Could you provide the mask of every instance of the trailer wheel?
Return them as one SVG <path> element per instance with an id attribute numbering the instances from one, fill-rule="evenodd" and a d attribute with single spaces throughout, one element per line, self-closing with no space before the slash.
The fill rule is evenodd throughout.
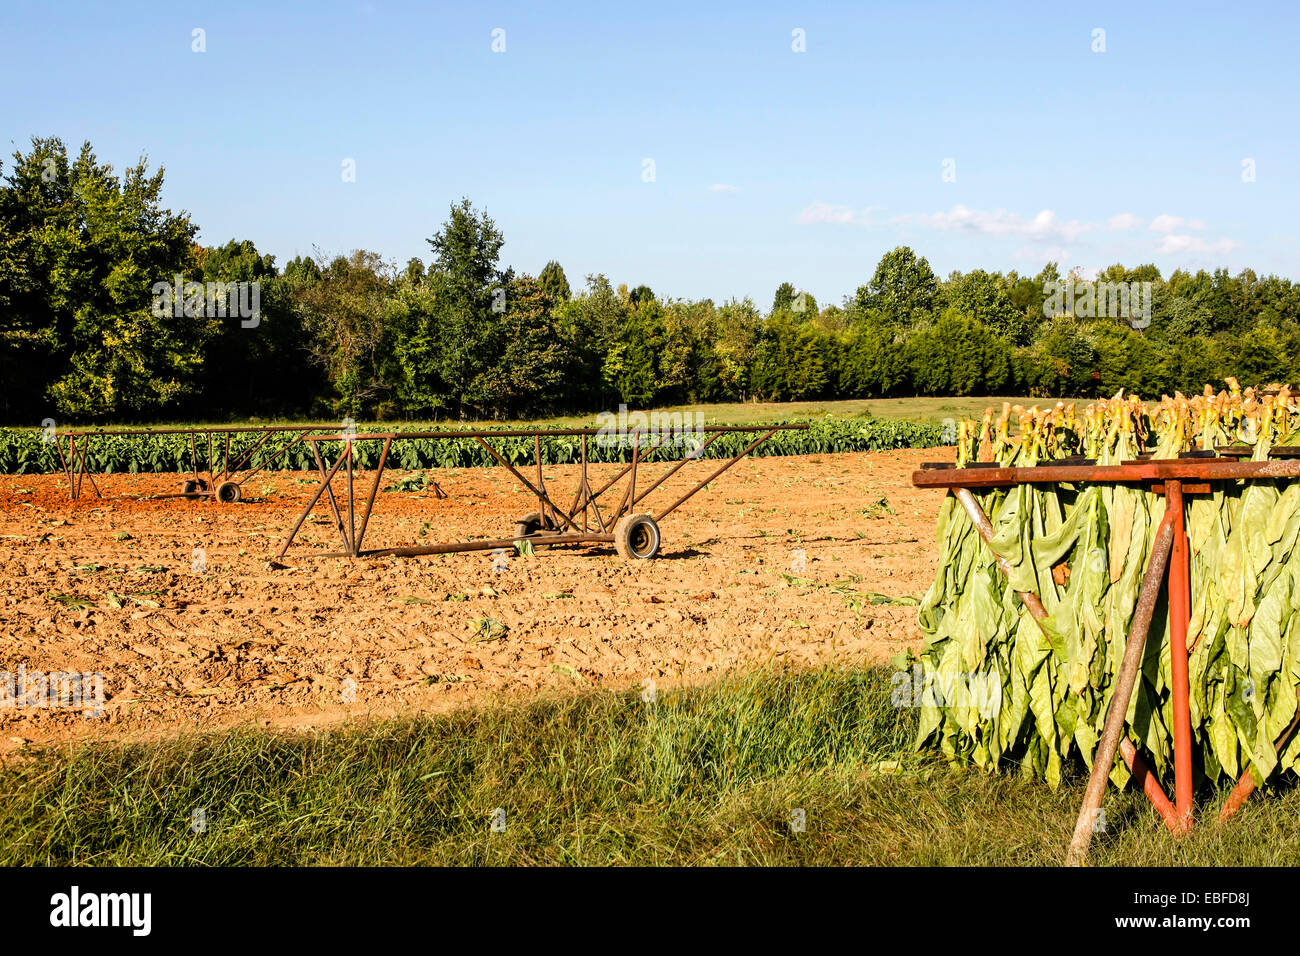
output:
<path id="1" fill-rule="evenodd" d="M 242 494 L 241 487 L 236 481 L 226 481 L 221 483 L 217 486 L 216 493 L 218 500 L 224 503 L 234 503 L 240 501 Z"/>
<path id="2" fill-rule="evenodd" d="M 182 485 L 182 492 L 183 496 L 193 499 L 199 497 L 198 491 L 199 491 L 200 482 L 193 479 L 189 479 L 184 481 Z"/>
<path id="3" fill-rule="evenodd" d="M 537 512 L 531 512 L 524 515 L 517 520 L 515 527 L 515 536 L 516 542 L 521 539 L 525 539 L 543 532 L 553 530 L 548 523 L 544 523 L 541 514 Z M 533 544 L 535 550 L 543 549 L 550 546 Z"/>
<path id="4" fill-rule="evenodd" d="M 653 558 L 659 553 L 661 542 L 660 530 L 653 517 L 647 514 L 626 515 L 616 523 L 613 534 L 615 549 L 621 557 L 631 560 L 645 560 Z"/>

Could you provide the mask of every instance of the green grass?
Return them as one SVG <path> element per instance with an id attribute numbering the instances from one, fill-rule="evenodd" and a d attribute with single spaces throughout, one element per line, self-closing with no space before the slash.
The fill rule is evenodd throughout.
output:
<path id="1" fill-rule="evenodd" d="M 1056 403 L 1056 399 L 1005 397 L 918 397 L 906 398 L 768 403 L 724 403 L 669 406 L 655 410 L 662 412 L 692 412 L 702 415 L 709 424 L 731 425 L 814 418 L 830 415 L 843 418 L 885 418 L 926 423 L 940 423 L 946 418 L 980 417 L 986 408 L 1007 403 L 1044 406 Z M 595 418 L 593 414 L 532 421 L 527 424 L 552 424 L 562 427 L 583 427 L 592 425 Z"/>
<path id="2" fill-rule="evenodd" d="M 700 414 L 707 424 L 731 425 L 819 418 L 828 415 L 844 418 L 885 418 L 925 423 L 941 423 L 945 418 L 980 417 L 985 409 L 1004 403 L 1047 406 L 1057 399 L 1013 397 L 916 397 L 910 398 L 756 403 L 746 402 L 666 406 L 652 410 L 660 412 L 691 412 Z M 586 414 L 524 419 L 515 421 L 485 420 L 393 421 L 404 426 L 426 425 L 429 429 L 528 426 L 571 428 L 597 427 L 596 410 Z M 110 429 L 176 427 L 193 425 L 288 424 L 337 424 L 336 420 L 269 418 L 251 418 L 220 422 L 182 422 L 133 424 L 122 422 L 101 427 Z M 78 428 L 76 423 L 60 422 L 59 428 Z"/>
<path id="3" fill-rule="evenodd" d="M 1018 777 L 949 769 L 935 758 L 910 753 L 914 714 L 890 705 L 887 671 L 825 669 L 807 672 L 765 671 L 698 688 L 661 692 L 653 705 L 643 702 L 640 690 L 595 692 L 291 736 L 250 729 L 132 745 L 98 744 L 30 752 L 0 768 L 0 864 L 819 864 L 1057 864 L 1063 857 L 1084 785 L 1078 775 L 1057 791 Z M 1218 826 L 1207 802 L 1203 826 L 1181 844 L 1170 839 L 1140 795 L 1129 792 L 1107 796 L 1108 828 L 1094 842 L 1093 863 L 1114 865 L 1293 864 L 1300 862 L 1300 792 L 1253 797 L 1237 820 Z M 207 830 L 192 833 L 191 812 L 201 806 L 207 813 Z M 494 809 L 505 809 L 505 832 L 491 832 Z M 803 809 L 806 831 L 793 832 L 794 810 Z"/>

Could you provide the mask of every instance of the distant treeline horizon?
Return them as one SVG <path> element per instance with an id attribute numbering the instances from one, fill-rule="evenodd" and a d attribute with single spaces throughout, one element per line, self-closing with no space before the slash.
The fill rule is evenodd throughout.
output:
<path id="1" fill-rule="evenodd" d="M 794 281 L 780 282 L 766 310 L 750 299 L 682 300 L 592 274 L 577 288 L 555 260 L 533 277 L 499 265 L 504 237 L 491 218 L 463 198 L 430 234 L 429 257 L 397 265 L 366 249 L 343 256 L 297 256 L 280 266 L 249 239 L 202 247 L 191 217 L 161 207 L 162 171 L 141 162 L 117 176 L 86 144 L 73 156 L 57 138 L 37 138 L 0 168 L 0 423 L 32 426 L 47 418 L 90 423 L 296 417 L 402 420 L 496 420 L 710 402 L 1003 395 L 1089 398 L 1125 390 L 1152 397 L 1236 377 L 1243 382 L 1300 381 L 1300 284 L 1275 275 L 1177 270 L 1166 277 L 1152 264 L 1110 266 L 1095 277 L 1098 291 L 1052 263 L 1033 276 L 979 269 L 938 278 L 925 258 L 904 245 L 885 253 L 858 288 L 835 304 L 820 305 Z"/>

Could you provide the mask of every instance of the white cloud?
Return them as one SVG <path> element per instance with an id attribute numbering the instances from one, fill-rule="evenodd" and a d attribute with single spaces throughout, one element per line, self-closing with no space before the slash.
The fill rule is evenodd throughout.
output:
<path id="1" fill-rule="evenodd" d="M 1223 255 L 1233 251 L 1239 247 L 1239 243 L 1230 239 L 1222 239 L 1212 242 L 1198 237 L 1185 234 L 1170 234 L 1164 236 L 1157 246 L 1157 252 L 1169 255 L 1187 254 L 1204 255 Z"/>
<path id="2" fill-rule="evenodd" d="M 1062 246 L 1046 244 L 1022 246 L 1014 251 L 1015 259 L 1036 264 L 1041 266 L 1049 262 L 1055 262 L 1059 264 L 1069 260 L 1070 252 Z"/>
<path id="3" fill-rule="evenodd" d="M 1173 233 L 1183 229 L 1188 229 L 1196 231 L 1204 230 L 1207 226 L 1203 220 L 1195 219 L 1187 219 L 1166 214 L 1162 214 L 1154 218 L 1148 228 L 1152 231 L 1166 233 Z"/>
<path id="4" fill-rule="evenodd" d="M 1124 211 L 1099 222 L 1060 219 L 1053 210 L 1043 209 L 1030 219 L 1001 208 L 990 210 L 973 209 L 959 204 L 947 211 L 916 215 L 895 215 L 883 221 L 872 221 L 870 214 L 875 206 L 859 210 L 846 206 L 816 200 L 801 211 L 797 220 L 801 224 L 846 224 L 868 226 L 917 224 L 932 230 L 1022 240 L 1014 253 L 1017 259 L 1033 262 L 1069 262 L 1075 257 L 1070 247 L 1079 245 L 1086 233 L 1127 232 L 1143 227 L 1144 219 Z M 1159 255 L 1221 257 L 1240 248 L 1240 242 L 1224 238 L 1213 240 L 1190 234 L 1207 228 L 1205 221 L 1164 214 L 1154 217 L 1147 229 L 1164 235 L 1151 238 L 1151 251 Z M 1147 246 L 1147 240 L 1111 239 L 1124 246 Z"/>
<path id="5" fill-rule="evenodd" d="M 819 201 L 815 201 L 802 210 L 797 218 L 797 222 L 802 225 L 830 223 L 835 224 L 847 224 L 870 225 L 869 215 L 873 207 L 867 207 L 859 211 L 855 210 L 848 206 L 832 204 Z"/>
<path id="6" fill-rule="evenodd" d="M 1083 223 L 1077 220 L 1061 221 L 1052 210 L 1042 210 L 1032 219 L 1027 219 L 1003 209 L 987 210 L 973 210 L 957 204 L 949 211 L 920 216 L 921 224 L 942 231 L 962 231 L 994 236 L 1011 236 L 1044 240 L 1074 242 L 1085 232 L 1095 228 L 1095 224 Z"/>
<path id="7" fill-rule="evenodd" d="M 714 184 L 709 187 L 710 191 L 714 192 L 735 193 L 740 191 L 740 187 L 727 184 Z"/>

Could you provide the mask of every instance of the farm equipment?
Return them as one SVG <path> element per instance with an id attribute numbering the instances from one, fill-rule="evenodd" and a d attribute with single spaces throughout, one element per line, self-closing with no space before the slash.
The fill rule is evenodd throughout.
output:
<path id="1" fill-rule="evenodd" d="M 590 439 L 608 440 L 603 430 L 585 429 L 538 431 L 515 430 L 339 434 L 302 436 L 313 446 L 320 482 L 288 534 L 276 558 L 283 558 L 312 510 L 325 496 L 343 548 L 320 557 L 416 556 L 514 547 L 526 543 L 536 550 L 559 545 L 610 543 L 624 559 L 644 560 L 656 557 L 662 544 L 658 523 L 778 431 L 807 429 L 804 424 L 748 426 L 708 426 L 692 429 L 691 434 L 701 436 L 684 456 L 647 485 L 641 472 L 646 459 L 680 438 L 668 430 L 654 437 L 635 429 L 627 439 L 632 457 L 613 477 L 594 489 L 588 472 Z M 363 541 L 393 443 L 413 439 L 454 440 L 472 438 L 537 498 L 536 510 L 519 516 L 510 537 L 363 550 Z M 654 513 L 636 509 L 648 496 L 691 461 L 699 458 L 721 436 L 732 433 L 758 433 L 758 437 L 727 459 L 685 493 Z M 580 478 L 567 508 L 554 501 L 543 474 L 543 437 L 578 436 Z M 354 472 L 354 445 L 364 441 L 383 441 L 374 479 L 359 509 Z M 489 442 L 493 440 L 531 437 L 535 473 L 532 481 Z M 341 442 L 341 453 L 327 471 L 319 447 L 322 442 Z M 619 496 L 613 507 L 602 513 L 598 499 L 607 493 Z M 337 477 L 344 481 L 343 494 L 336 496 L 333 486 Z M 617 486 L 626 478 L 620 494 Z"/>
<path id="2" fill-rule="evenodd" d="M 1272 772 L 1296 767 L 1296 729 L 1300 719 L 1295 651 L 1300 649 L 1300 631 L 1290 630 L 1292 553 L 1300 518 L 1300 447 L 1283 443 L 1296 434 L 1300 415 L 1287 390 L 1240 394 L 1233 381 L 1233 393 L 1164 400 L 1154 411 L 1133 400 L 1105 402 L 1081 416 L 1033 410 L 1022 418 L 1022 436 L 1008 438 L 1006 408 L 995 440 L 990 432 L 990 412 L 978 434 L 963 427 L 958 464 L 928 463 L 912 476 L 917 488 L 948 488 L 952 496 L 941 515 L 941 576 L 921 609 L 930 652 L 942 672 L 945 652 L 971 659 L 973 642 L 986 641 L 978 654 L 1001 660 L 1016 687 L 997 701 L 1019 722 L 989 708 L 976 716 L 948 706 L 935 724 L 950 755 L 978 737 L 994 744 L 976 758 L 991 766 L 1001 754 L 1019 756 L 1026 767 L 1057 766 L 1076 747 L 1092 761 L 1090 775 L 1066 861 L 1081 865 L 1097 825 L 1108 779 L 1119 773 L 1116 755 L 1174 835 L 1185 835 L 1193 826 L 1194 772 L 1212 781 L 1241 770 L 1218 816 L 1227 820 Z M 944 615 L 981 604 L 985 610 L 974 624 L 943 623 Z M 1174 767 L 1173 801 L 1161 786 L 1157 770 L 1162 763 Z M 1007 704 L 1019 691 L 1030 698 L 1027 713 Z M 1148 427 L 1157 441 L 1155 452 L 1142 450 Z M 938 650 L 951 637 L 968 648 Z"/>
<path id="3" fill-rule="evenodd" d="M 299 438 L 312 432 L 325 432 L 336 426 L 322 426 L 197 426 L 191 427 L 64 431 L 55 433 L 54 441 L 61 468 L 69 483 L 69 496 L 76 501 L 81 495 L 84 481 L 88 481 L 96 496 L 103 497 L 88 464 L 87 454 L 93 438 L 170 435 L 188 435 L 191 455 L 192 478 L 183 479 L 180 492 L 155 497 L 197 499 L 207 498 L 224 503 L 241 501 L 243 485 L 284 456 Z M 247 447 L 232 454 L 231 437 L 250 434 L 261 435 Z M 258 451 L 274 452 L 271 456 L 254 461 Z M 206 439 L 206 454 L 201 460 L 202 440 Z"/>

